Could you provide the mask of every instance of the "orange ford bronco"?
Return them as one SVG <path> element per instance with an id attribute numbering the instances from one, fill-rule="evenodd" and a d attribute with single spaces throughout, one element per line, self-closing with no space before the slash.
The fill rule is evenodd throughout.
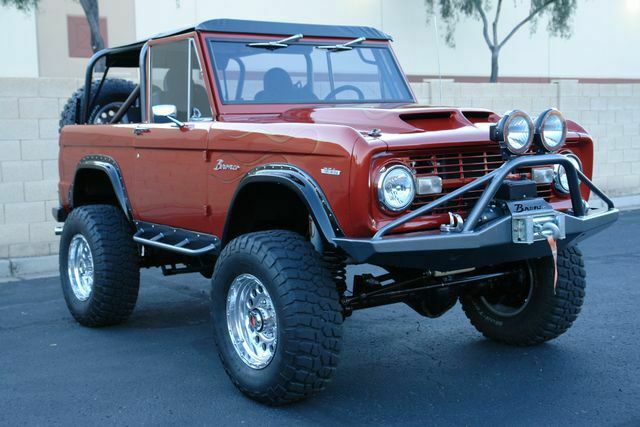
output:
<path id="1" fill-rule="evenodd" d="M 419 106 L 391 48 L 389 35 L 369 27 L 254 22 L 222 19 L 210 21 L 125 46 L 101 50 L 89 60 L 85 86 L 72 96 L 61 115 L 59 206 L 52 214 L 61 223 L 60 272 L 65 299 L 73 316 L 83 325 L 94 327 L 121 323 L 131 315 L 138 297 L 140 268 L 160 267 L 165 275 L 198 272 L 211 280 L 211 323 L 221 359 L 233 383 L 249 397 L 274 405 L 301 399 L 325 388 L 337 368 L 344 320 L 358 309 L 403 302 L 421 315 L 437 318 L 459 302 L 474 327 L 489 338 L 515 345 L 535 345 L 562 335 L 576 319 L 584 298 L 585 272 L 578 242 L 613 223 L 619 214 L 609 199 L 590 181 L 593 165 L 593 141 L 584 129 L 551 107 L 533 117 L 517 109 L 501 115 L 477 108 Z M 384 275 L 357 274 L 347 282 L 347 266 L 366 263 L 383 268 Z M 138 83 L 109 78 L 109 70 L 125 67 L 139 70 Z M 592 210 L 586 201 L 593 192 L 605 202 L 606 208 Z M 94 81 L 94 67 L 102 60 L 107 70 Z"/>

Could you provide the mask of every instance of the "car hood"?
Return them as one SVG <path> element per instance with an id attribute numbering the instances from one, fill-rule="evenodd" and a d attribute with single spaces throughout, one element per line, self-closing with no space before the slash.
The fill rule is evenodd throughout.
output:
<path id="1" fill-rule="evenodd" d="M 391 149 L 407 149 L 438 145 L 448 145 L 491 144 L 489 136 L 490 126 L 498 122 L 501 116 L 490 110 L 477 108 L 461 108 L 405 105 L 374 105 L 311 107 L 293 108 L 278 114 L 237 116 L 229 119 L 243 121 L 267 123 L 294 123 L 335 125 L 353 128 L 368 140 L 376 139 L 385 143 Z M 579 138 L 579 133 L 585 133 L 584 129 L 573 122 L 567 121 L 569 132 L 568 138 Z"/>

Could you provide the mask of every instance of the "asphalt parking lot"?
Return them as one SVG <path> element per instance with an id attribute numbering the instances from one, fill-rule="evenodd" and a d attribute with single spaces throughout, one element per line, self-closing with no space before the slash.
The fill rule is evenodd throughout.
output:
<path id="1" fill-rule="evenodd" d="M 227 379 L 215 352 L 210 329 L 207 302 L 209 281 L 194 275 L 163 278 L 158 271 L 144 271 L 139 304 L 129 323 L 118 327 L 92 330 L 78 326 L 67 312 L 57 278 L 49 278 L 0 283 L 0 425 L 86 425 L 90 424 L 151 425 L 288 425 L 393 424 L 418 425 L 640 425 L 640 247 L 640 211 L 624 213 L 615 227 L 583 244 L 589 279 L 585 306 L 573 329 L 555 341 L 535 348 L 514 348 L 489 342 L 476 333 L 458 307 L 437 320 L 424 319 L 402 304 L 355 313 L 345 324 L 345 338 L 339 371 L 329 389 L 314 399 L 284 408 L 266 408 L 243 397 Z"/>

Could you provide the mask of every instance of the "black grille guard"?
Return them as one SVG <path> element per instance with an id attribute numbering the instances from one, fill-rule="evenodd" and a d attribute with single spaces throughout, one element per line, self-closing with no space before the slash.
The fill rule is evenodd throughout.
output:
<path id="1" fill-rule="evenodd" d="M 514 244 L 511 238 L 511 218 L 508 214 L 487 223 L 479 223 L 482 216 L 494 198 L 501 185 L 514 170 L 530 166 L 562 165 L 565 169 L 570 190 L 572 210 L 564 213 L 567 221 L 567 237 L 558 242 L 560 250 L 570 244 L 605 228 L 617 219 L 618 211 L 611 200 L 565 156 L 556 153 L 518 157 L 508 160 L 497 169 L 385 225 L 371 238 L 337 238 L 333 241 L 357 262 L 369 262 L 381 265 L 390 265 L 414 268 L 455 268 L 487 265 L 491 263 L 513 261 L 548 255 L 549 249 L 545 241 L 526 245 Z M 427 214 L 434 209 L 470 191 L 486 185 L 486 187 L 478 200 L 467 216 L 461 231 L 443 232 L 436 230 L 387 236 L 390 232 L 413 219 Z M 588 214 L 580 192 L 581 182 L 605 203 L 607 207 Z"/>

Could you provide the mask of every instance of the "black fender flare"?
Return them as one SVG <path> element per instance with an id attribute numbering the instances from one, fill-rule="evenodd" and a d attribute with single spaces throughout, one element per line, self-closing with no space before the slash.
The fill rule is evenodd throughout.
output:
<path id="1" fill-rule="evenodd" d="M 345 236 L 326 197 L 319 186 L 311 176 L 297 167 L 285 164 L 269 164 L 257 167 L 246 174 L 237 187 L 227 212 L 232 212 L 238 197 L 244 188 L 255 183 L 273 183 L 285 186 L 296 194 L 306 205 L 318 229 L 322 234 L 327 243 L 335 247 L 334 239 Z M 229 217 L 228 216 L 224 226 L 223 241 L 228 242 Z"/>
<path id="2" fill-rule="evenodd" d="M 124 181 L 119 167 L 116 161 L 111 157 L 100 155 L 91 155 L 82 158 L 77 165 L 72 184 L 69 190 L 69 200 L 72 210 L 74 206 L 74 190 L 79 171 L 90 169 L 97 170 L 104 172 L 110 181 L 119 204 L 128 220 L 133 222 L 133 216 L 131 206 L 127 194 Z"/>

